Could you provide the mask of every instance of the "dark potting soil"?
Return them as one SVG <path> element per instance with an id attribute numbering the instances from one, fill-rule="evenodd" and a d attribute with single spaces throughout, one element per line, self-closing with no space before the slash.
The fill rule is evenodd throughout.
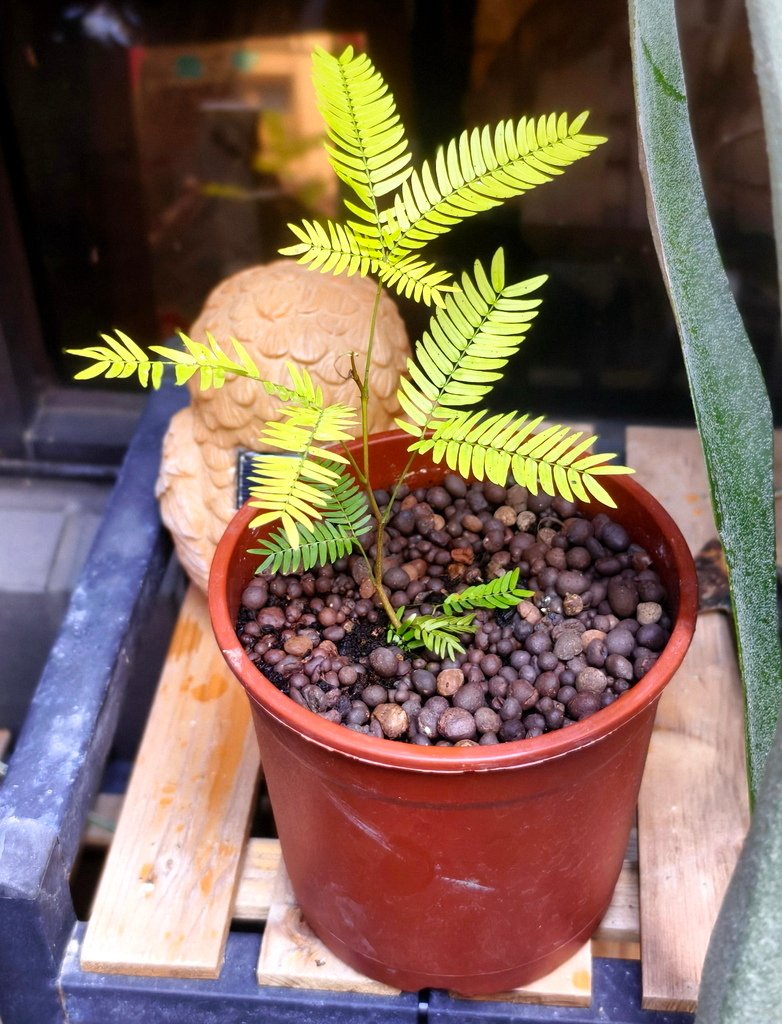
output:
<path id="1" fill-rule="evenodd" d="M 585 519 L 572 503 L 514 485 L 506 488 L 489 483 L 468 485 L 458 476 L 448 475 L 441 486 L 399 492 L 387 529 L 384 581 L 392 604 L 430 614 L 447 593 L 490 580 L 518 566 L 520 586 L 535 593 L 504 612 L 478 610 L 476 633 L 461 636 L 465 653 L 443 661 L 424 651 L 407 652 L 386 642 L 388 619 L 377 598 L 363 558 L 358 554 L 300 575 L 260 575 L 245 588 L 236 631 L 249 656 L 267 678 L 298 703 L 322 717 L 364 734 L 422 745 L 483 745 L 535 737 L 582 720 L 619 698 L 653 666 L 672 630 L 665 591 L 646 551 L 604 512 Z M 386 492 L 375 492 L 382 508 L 390 498 Z"/>

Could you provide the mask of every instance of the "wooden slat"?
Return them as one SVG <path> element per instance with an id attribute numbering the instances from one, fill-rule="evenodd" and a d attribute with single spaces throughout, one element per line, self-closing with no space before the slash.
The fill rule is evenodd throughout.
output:
<path id="1" fill-rule="evenodd" d="M 569 959 L 549 974 L 535 982 L 523 987 L 489 996 L 476 997 L 481 1001 L 566 1006 L 589 1006 L 591 1002 L 592 972 L 592 960 L 591 945 L 588 941 Z"/>
<path id="2" fill-rule="evenodd" d="M 284 865 L 280 860 L 258 964 L 258 980 L 260 984 L 288 987 L 381 994 L 391 994 L 399 991 L 365 977 L 344 964 L 322 944 L 307 925 L 295 900 Z M 496 1001 L 585 1006 L 590 1004 L 592 967 L 590 944 L 586 943 L 574 956 L 546 977 L 525 987 L 481 999 Z M 254 898 L 265 891 L 265 878 Z"/>
<path id="3" fill-rule="evenodd" d="M 233 919 L 249 921 L 266 921 L 271 907 L 274 889 L 281 858 L 279 840 L 271 838 L 254 838 L 249 840 L 242 863 L 239 883 L 236 894 L 233 911 Z"/>
<path id="4" fill-rule="evenodd" d="M 245 694 L 230 674 L 213 639 L 204 597 L 192 587 L 186 596 L 104 870 L 83 945 L 82 964 L 85 970 L 161 976 L 216 977 L 219 972 L 258 773 L 258 755 Z"/>
<path id="5" fill-rule="evenodd" d="M 640 959 L 639 922 L 639 873 L 637 860 L 626 860 L 624 864 L 612 898 L 611 904 L 592 938 L 592 956 L 632 959 Z"/>
<path id="6" fill-rule="evenodd" d="M 398 990 L 365 977 L 343 963 L 321 943 L 306 923 L 296 903 L 284 864 L 280 861 L 274 887 L 273 897 L 263 937 L 257 971 L 259 984 L 297 988 L 377 994 L 398 994 Z"/>
<path id="7" fill-rule="evenodd" d="M 729 619 L 720 612 L 700 615 L 694 641 L 682 667 L 661 698 L 639 800 L 639 840 L 643 1005 L 650 1009 L 694 1011 L 701 971 L 709 936 L 747 828 L 748 816 L 744 753 L 742 698 Z M 638 479 L 660 500 L 680 526 L 694 554 L 716 534 L 697 432 L 690 430 L 634 428 L 628 431 L 627 460 L 638 471 Z"/>

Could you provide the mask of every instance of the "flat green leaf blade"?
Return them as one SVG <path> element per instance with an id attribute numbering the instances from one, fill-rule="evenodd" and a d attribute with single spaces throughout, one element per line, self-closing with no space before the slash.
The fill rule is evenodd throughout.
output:
<path id="1" fill-rule="evenodd" d="M 727 891 L 707 949 L 698 1001 L 696 1024 L 750 1024 L 778 1020 L 782 997 L 782 972 L 778 969 L 782 945 L 782 841 L 782 726 L 780 722 L 774 745 L 769 755 L 747 838 Z"/>
<path id="2" fill-rule="evenodd" d="M 716 519 L 728 563 L 740 667 L 745 690 L 748 767 L 751 798 L 755 795 L 772 742 L 782 693 L 782 660 L 778 638 L 774 538 L 772 416 L 763 379 L 730 290 L 709 220 L 690 128 L 673 0 L 630 0 L 630 29 L 640 140 L 654 236 L 678 328 L 698 427 L 702 441 Z"/>

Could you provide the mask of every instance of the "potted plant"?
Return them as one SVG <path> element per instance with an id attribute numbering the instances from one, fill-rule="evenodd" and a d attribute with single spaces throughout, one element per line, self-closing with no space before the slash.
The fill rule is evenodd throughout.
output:
<path id="1" fill-rule="evenodd" d="M 686 653 L 696 617 L 694 569 L 686 544 L 664 510 L 605 455 L 590 454 L 594 438 L 515 413 L 493 415 L 476 408 L 517 350 L 540 302 L 532 296 L 545 278 L 507 284 L 502 251 L 455 284 L 419 251 L 458 222 L 547 180 L 604 140 L 581 132 L 586 115 L 511 122 L 463 134 L 415 173 L 392 96 L 367 57 L 348 49 L 339 57 L 315 52 L 315 80 L 335 171 L 356 195 L 347 223 L 292 225 L 298 243 L 283 251 L 321 272 L 375 274 L 378 302 L 383 283 L 436 308 L 399 390 L 399 432 L 368 437 L 373 322 L 363 368 L 350 354 L 348 371 L 357 386 L 358 408 L 328 404 L 307 374 L 289 365 L 290 384 L 263 380 L 238 340 L 231 357 L 209 336 L 206 345 L 182 335 L 185 352 L 153 345 L 156 362 L 123 333 L 76 353 L 93 360 L 85 375 L 131 376 L 157 386 L 168 362 L 180 384 L 199 373 L 202 386 L 219 386 L 228 372 L 251 377 L 282 402 L 281 421 L 266 424 L 260 441 L 286 454 L 256 456 L 253 499 L 233 520 L 217 550 L 208 594 L 215 632 L 227 661 L 248 692 L 286 866 L 305 917 L 325 943 L 363 972 L 406 990 L 439 985 L 476 995 L 518 986 L 553 969 L 587 939 L 606 909 L 621 866 L 658 696 Z M 618 511 L 583 515 L 594 500 Z"/>

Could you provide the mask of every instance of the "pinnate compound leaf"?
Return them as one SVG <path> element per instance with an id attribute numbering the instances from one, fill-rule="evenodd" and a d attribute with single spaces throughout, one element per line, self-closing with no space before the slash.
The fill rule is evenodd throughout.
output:
<path id="1" fill-rule="evenodd" d="M 323 519 L 332 502 L 341 482 L 340 467 L 348 462 L 344 456 L 323 446 L 351 439 L 356 422 L 356 410 L 338 403 L 323 406 L 321 389 L 315 387 L 309 374 L 289 364 L 288 368 L 293 383 L 292 400 L 283 405 L 280 420 L 267 422 L 260 439 L 263 447 L 277 449 L 286 455 L 260 454 L 253 457 L 253 470 L 250 476 L 251 496 L 250 504 L 262 511 L 250 524 L 254 527 L 279 520 L 291 547 L 296 548 L 300 541 L 298 525 L 312 532 L 315 521 Z"/>
<path id="2" fill-rule="evenodd" d="M 471 586 L 460 592 L 450 594 L 443 603 L 442 608 L 445 614 L 455 614 L 479 608 L 492 609 L 505 609 L 513 607 L 525 598 L 531 596 L 533 592 L 518 587 L 519 568 L 515 568 L 511 571 L 486 583 Z"/>
<path id="3" fill-rule="evenodd" d="M 318 48 L 313 55 L 313 79 L 318 99 L 318 105 L 327 127 L 329 142 L 326 147 L 328 158 L 337 176 L 349 186 L 368 209 L 376 214 L 377 198 L 397 189 L 410 175 L 410 154 L 404 128 L 397 113 L 393 96 L 379 73 L 365 54 L 355 54 L 349 45 L 338 58 Z"/>
<path id="4" fill-rule="evenodd" d="M 256 571 L 287 574 L 307 571 L 318 565 L 328 564 L 351 553 L 355 545 L 355 540 L 329 521 L 317 521 L 310 530 L 300 522 L 296 524 L 297 544 L 293 546 L 285 530 L 278 530 L 262 542 L 260 547 L 248 552 L 260 556 L 262 560 Z"/>
<path id="5" fill-rule="evenodd" d="M 485 410 L 472 413 L 450 409 L 448 415 L 437 423 L 433 433 L 411 443 L 410 450 L 429 454 L 436 464 L 444 462 L 452 471 L 505 486 L 509 474 L 534 495 L 540 490 L 552 496 L 559 494 L 567 500 L 589 501 L 594 498 L 609 507 L 616 507 L 612 497 L 595 477 L 633 473 L 629 467 L 607 463 L 613 455 L 587 456 L 571 465 L 570 449 L 581 437 L 581 433 L 559 425 L 552 425 L 538 433 L 534 433 L 541 419 L 530 420 L 527 414 L 510 413 L 489 415 Z"/>
<path id="6" fill-rule="evenodd" d="M 149 345 L 149 351 L 160 358 L 154 360 L 126 334 L 116 329 L 116 337 L 106 334 L 100 335 L 106 344 L 80 349 L 68 349 L 67 353 L 92 360 L 92 365 L 76 374 L 74 379 L 87 379 L 103 375 L 109 378 L 125 378 L 136 375 L 141 386 L 159 388 L 165 367 L 174 367 L 176 385 L 182 385 L 198 373 L 201 389 L 221 387 L 229 374 L 255 379 L 266 386 L 272 383 L 260 381 L 259 371 L 242 345 L 234 339 L 230 340 L 240 361 L 233 360 L 218 344 L 211 334 L 206 335 L 208 344 L 199 343 L 179 331 L 184 350 L 158 345 Z"/>
<path id="7" fill-rule="evenodd" d="M 408 376 L 401 380 L 397 396 L 406 418 L 397 418 L 397 425 L 418 440 L 453 410 L 476 404 L 490 391 L 510 357 L 516 353 L 537 313 L 540 300 L 525 298 L 545 282 L 544 276 L 511 285 L 505 283 L 503 249 L 494 254 L 489 275 L 476 260 L 473 279 L 466 272 L 462 277 L 460 290 L 446 296 L 444 306 L 436 310 L 423 337 L 414 347 L 415 360 L 408 360 Z"/>
<path id="8" fill-rule="evenodd" d="M 462 634 L 475 632 L 474 613 L 455 615 L 416 615 L 406 611 L 404 606 L 397 610 L 397 614 L 400 619 L 400 627 L 397 631 L 393 626 L 389 626 L 387 640 L 408 650 L 425 649 L 438 658 L 452 658 L 465 651 L 459 639 Z"/>
<path id="9" fill-rule="evenodd" d="M 392 262 L 423 246 L 461 221 L 551 180 L 574 162 L 586 156 L 606 140 L 602 137 L 587 135 L 580 131 L 587 117 L 585 112 L 568 124 L 567 115 L 502 121 L 493 128 L 486 126 L 466 131 L 439 149 L 433 163 L 426 162 L 403 182 L 392 207 L 380 216 L 385 227 L 389 257 Z"/>

